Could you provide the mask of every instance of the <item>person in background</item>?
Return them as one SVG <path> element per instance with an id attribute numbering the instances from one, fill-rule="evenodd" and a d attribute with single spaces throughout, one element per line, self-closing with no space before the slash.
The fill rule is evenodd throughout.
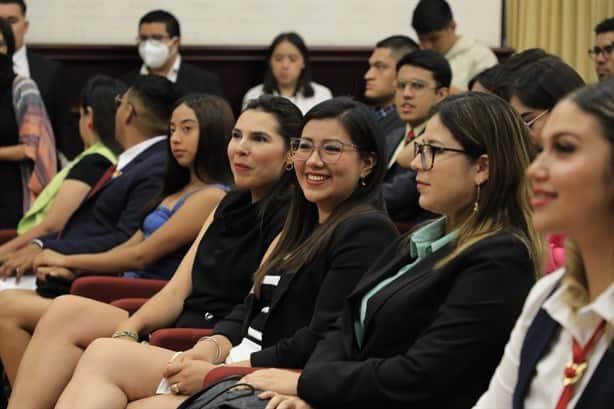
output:
<path id="1" fill-rule="evenodd" d="M 17 229 L 18 237 L 0 246 L 0 259 L 17 250 L 30 241 L 38 237 L 61 231 L 67 221 L 91 191 L 107 169 L 115 163 L 122 148 L 115 140 L 115 116 L 116 106 L 115 97 L 124 93 L 126 89 L 125 85 L 119 81 L 109 77 L 97 75 L 89 79 L 81 93 L 79 129 L 85 150 L 55 176 L 36 199 L 28 211 L 19 222 Z"/>
<path id="2" fill-rule="evenodd" d="M 420 0 L 413 12 L 412 25 L 418 36 L 420 44 L 423 49 L 431 49 L 443 55 L 449 62 L 452 69 L 452 84 L 453 92 L 467 90 L 469 80 L 482 71 L 497 64 L 497 59 L 494 53 L 487 47 L 478 43 L 464 35 L 456 34 L 456 24 L 449 4 L 444 0 Z"/>
<path id="3" fill-rule="evenodd" d="M 595 46 L 589 50 L 589 55 L 592 56 L 597 76 L 600 81 L 614 76 L 614 17 L 611 17 L 604 20 L 595 26 Z"/>
<path id="4" fill-rule="evenodd" d="M 609 79 L 576 91 L 558 103 L 551 113 L 542 133 L 543 150 L 530 166 L 527 171 L 532 190 L 533 224 L 542 233 L 562 232 L 567 235 L 569 244 L 565 268 L 544 277 L 533 287 L 510 337 L 503 357 L 491 380 L 489 388 L 475 405 L 475 409 L 564 408 L 606 408 L 612 405 L 614 394 L 612 386 L 614 317 L 613 237 L 611 227 L 614 222 L 612 173 L 614 166 L 614 79 Z"/>
<path id="5" fill-rule="evenodd" d="M 526 65 L 516 72 L 511 87 L 511 96 L 510 103 L 525 123 L 530 132 L 533 141 L 541 151 L 543 144 L 543 129 L 555 105 L 568 94 L 575 90 L 584 86 L 584 81 L 576 71 L 556 56 L 551 55 Z M 565 237 L 561 234 L 549 234 L 547 238 L 547 261 L 545 267 L 545 273 L 550 272 L 564 265 L 565 260 L 564 243 Z"/>
<path id="6" fill-rule="evenodd" d="M 311 72 L 309 66 L 309 59 L 308 50 L 302 38 L 296 32 L 284 32 L 276 36 L 267 50 L 265 59 L 267 67 L 264 77 L 264 82 L 250 89 L 243 98 L 243 106 L 247 105 L 248 101 L 264 94 L 282 95 L 297 105 L 303 114 L 322 101 L 332 98 L 332 93 L 328 88 L 318 83 L 311 81 Z"/>
<path id="7" fill-rule="evenodd" d="M 132 71 L 123 76 L 122 80 L 130 86 L 134 83 L 137 76 L 150 74 L 164 77 L 175 84 L 180 95 L 185 95 L 192 93 L 210 94 L 222 96 L 222 86 L 218 77 L 214 74 L 183 61 L 180 51 L 181 41 L 180 25 L 176 17 L 167 11 L 163 10 L 154 10 L 145 14 L 139 21 L 137 42 L 139 55 L 144 63 L 139 70 Z"/>
<path id="8" fill-rule="evenodd" d="M 28 49 L 25 43 L 25 39 L 29 26 L 26 13 L 28 9 L 24 0 L 0 0 L 0 17 L 5 19 L 11 24 L 15 40 L 15 51 L 13 55 L 13 64 L 14 72 L 22 77 L 33 79 L 40 91 L 54 133 L 57 151 L 63 153 L 67 158 L 71 159 L 80 152 L 79 142 L 73 136 L 74 131 L 72 126 L 68 103 L 65 92 L 66 86 L 64 79 L 64 72 L 61 63 L 47 59 L 43 56 Z"/>
<path id="9" fill-rule="evenodd" d="M 15 43 L 11 26 L 6 20 L 0 18 L 0 127 L 2 134 L 0 141 L 0 180 L 2 180 L 2 193 L 0 197 L 0 229 L 15 229 L 20 219 L 28 210 L 36 198 L 56 174 L 57 166 L 54 135 L 42 100 L 35 82 L 28 78 L 17 75 L 14 71 L 12 57 L 15 50 Z"/>
<path id="10" fill-rule="evenodd" d="M 469 90 L 476 92 L 480 92 L 489 93 L 494 95 L 494 90 L 496 86 L 496 81 L 501 65 L 496 65 L 486 69 L 476 75 L 469 81 L 468 86 Z"/>
<path id="11" fill-rule="evenodd" d="M 377 43 L 368 61 L 369 67 L 364 75 L 365 85 L 364 97 L 372 106 L 381 129 L 381 133 L 382 137 L 389 134 L 394 130 L 404 126 L 397 113 L 394 105 L 395 101 L 395 93 L 396 65 L 400 58 L 409 53 L 419 49 L 418 44 L 409 37 L 402 35 L 395 35 L 385 38 Z"/>

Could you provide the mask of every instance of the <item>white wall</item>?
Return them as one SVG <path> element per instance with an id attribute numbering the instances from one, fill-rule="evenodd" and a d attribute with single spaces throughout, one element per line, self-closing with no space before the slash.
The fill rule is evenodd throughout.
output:
<path id="1" fill-rule="evenodd" d="M 411 13 L 418 0 L 165 0 L 27 0 L 30 25 L 27 41 L 32 44 L 133 44 L 136 36 L 138 19 L 146 12 L 155 8 L 167 9 L 177 16 L 181 23 L 183 44 L 199 45 L 267 45 L 278 32 L 293 29 L 303 35 L 308 45 L 317 46 L 371 46 L 380 39 L 391 34 L 408 33 L 415 38 L 415 34 L 411 28 Z M 491 46 L 500 46 L 501 0 L 449 0 L 458 24 L 458 31 L 469 35 Z"/>

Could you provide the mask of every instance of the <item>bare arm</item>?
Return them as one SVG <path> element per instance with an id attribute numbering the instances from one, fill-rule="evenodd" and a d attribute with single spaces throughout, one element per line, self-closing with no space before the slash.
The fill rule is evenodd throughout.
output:
<path id="1" fill-rule="evenodd" d="M 206 189 L 190 196 L 176 213 L 147 239 L 143 239 L 143 234 L 139 232 L 129 240 L 134 245 L 123 245 L 102 253 L 90 254 L 81 254 L 57 257 L 52 260 L 38 259 L 37 263 L 44 266 L 49 260 L 55 265 L 73 270 L 86 271 L 102 274 L 112 274 L 126 271 L 143 269 L 147 266 L 188 243 L 192 242 L 197 235 L 200 227 L 225 194 L 219 189 Z"/>
<path id="2" fill-rule="evenodd" d="M 45 217 L 41 223 L 0 247 L 0 256 L 7 254 L 18 249 L 33 239 L 53 233 L 61 231 L 66 223 L 81 204 L 91 189 L 91 186 L 81 181 L 70 179 L 66 179 L 62 184 L 52 204 L 49 208 Z"/>
<path id="3" fill-rule="evenodd" d="M 27 159 L 26 151 L 25 149 L 25 145 L 21 144 L 16 145 L 0 147 L 0 160 L 9 161 L 21 161 Z"/>

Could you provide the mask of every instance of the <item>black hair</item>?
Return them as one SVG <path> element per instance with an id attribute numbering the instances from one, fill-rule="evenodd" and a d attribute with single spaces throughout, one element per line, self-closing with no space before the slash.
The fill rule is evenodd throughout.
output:
<path id="1" fill-rule="evenodd" d="M 536 109 L 550 110 L 565 96 L 576 89 L 583 87 L 585 83 L 578 73 L 570 66 L 564 62 L 558 57 L 552 56 L 548 56 L 523 67 L 517 74 L 512 85 L 512 95 L 516 96 L 525 106 Z"/>
<path id="2" fill-rule="evenodd" d="M 393 35 L 379 41 L 375 46 L 377 48 L 385 48 L 389 49 L 394 56 L 396 60 L 409 53 L 420 49 L 420 47 L 414 40 L 409 37 L 405 35 Z"/>
<path id="3" fill-rule="evenodd" d="M 468 85 L 468 89 L 471 90 L 477 81 L 482 85 L 482 87 L 491 92 L 494 93 L 493 91 L 496 87 L 496 80 L 498 76 L 499 70 L 503 67 L 499 64 L 488 68 L 482 71 L 469 80 Z"/>
<path id="4" fill-rule="evenodd" d="M 193 94 L 180 98 L 173 106 L 172 111 L 183 104 L 192 109 L 198 121 L 199 136 L 197 150 L 193 165 L 196 176 L 202 181 L 209 184 L 216 183 L 228 185 L 231 183 L 231 176 L 226 149 L 228 138 L 231 133 L 234 122 L 234 116 L 228 103 L 220 96 Z M 141 222 L 152 211 L 167 197 L 183 189 L 190 181 L 190 169 L 182 166 L 178 163 L 171 150 L 170 137 L 167 146 L 166 162 L 162 188 L 158 195 L 144 209 Z"/>
<path id="5" fill-rule="evenodd" d="M 0 0 L 0 4 L 14 4 L 18 5 L 21 11 L 24 16 L 26 15 L 27 7 L 24 1 L 22 0 Z"/>
<path id="6" fill-rule="evenodd" d="M 447 28 L 453 20 L 452 10 L 446 0 L 420 0 L 413 12 L 412 21 L 412 26 L 419 35 L 427 34 Z"/>
<path id="7" fill-rule="evenodd" d="M 11 25 L 6 19 L 0 18 L 0 31 L 4 39 L 7 49 L 6 55 L 11 59 L 15 51 L 15 41 Z"/>
<path id="8" fill-rule="evenodd" d="M 164 23 L 169 37 L 180 37 L 180 26 L 178 21 L 176 17 L 169 12 L 161 9 L 157 9 L 147 13 L 140 19 L 139 23 L 139 27 L 145 23 Z"/>
<path id="9" fill-rule="evenodd" d="M 398 62 L 396 68 L 398 72 L 402 66 L 408 65 L 422 68 L 431 72 L 439 88 L 440 87 L 450 87 L 452 77 L 452 73 L 449 62 L 440 54 L 432 50 L 419 50 L 410 53 L 401 58 Z"/>
<path id="10" fill-rule="evenodd" d="M 495 72 L 494 86 L 493 93 L 498 96 L 509 102 L 512 91 L 512 85 L 518 72 L 524 67 L 532 64 L 537 61 L 550 55 L 540 48 L 532 48 L 513 55 Z"/>
<path id="11" fill-rule="evenodd" d="M 163 77 L 155 75 L 138 76 L 133 85 L 129 88 L 127 93 L 130 97 L 134 96 L 142 105 L 141 109 L 135 108 L 137 115 L 137 119 L 146 132 L 150 133 L 151 137 L 168 133 L 168 127 L 173 106 L 179 95 L 174 84 L 167 79 Z"/>
<path id="12" fill-rule="evenodd" d="M 118 155 L 123 149 L 115 139 L 115 115 L 117 108 L 115 101 L 115 96 L 124 94 L 127 88 L 125 84 L 119 80 L 103 75 L 95 75 L 89 79 L 81 91 L 80 99 L 80 103 L 83 110 L 91 108 L 93 116 L 93 127 L 97 134 L 101 143 L 111 150 L 114 154 Z"/>
<path id="13" fill-rule="evenodd" d="M 609 32 L 614 31 L 614 17 L 610 17 L 605 19 L 599 23 L 595 26 L 594 31 L 596 35 L 606 32 Z"/>
<path id="14" fill-rule="evenodd" d="M 279 44 L 285 41 L 289 42 L 297 48 L 301 54 L 304 62 L 304 66 L 299 77 L 294 91 L 294 95 L 300 92 L 304 97 L 313 97 L 314 91 L 311 82 L 311 73 L 309 67 L 309 55 L 307 47 L 303 39 L 296 32 L 283 32 L 275 37 L 266 52 L 265 60 L 267 66 L 264 77 L 263 86 L 264 93 L 271 94 L 276 91 L 280 92 L 277 81 L 272 72 L 270 61 L 275 50 Z"/>
<path id="15" fill-rule="evenodd" d="M 316 205 L 306 199 L 301 189 L 295 183 L 291 189 L 291 200 L 290 207 L 279 242 L 269 258 L 254 275 L 255 294 L 259 295 L 260 285 L 266 272 L 273 270 L 297 271 L 312 260 L 319 251 L 328 245 L 337 227 L 346 220 L 352 217 L 384 208 L 381 190 L 381 186 L 387 167 L 384 140 L 381 136 L 376 120 L 369 108 L 363 104 L 347 97 L 338 97 L 316 104 L 303 118 L 302 129 L 312 120 L 337 119 L 348 134 L 354 144 L 358 146 L 362 160 L 371 155 L 375 156 L 375 163 L 371 173 L 358 183 L 352 194 L 334 210 L 324 223 L 319 224 L 318 210 Z"/>

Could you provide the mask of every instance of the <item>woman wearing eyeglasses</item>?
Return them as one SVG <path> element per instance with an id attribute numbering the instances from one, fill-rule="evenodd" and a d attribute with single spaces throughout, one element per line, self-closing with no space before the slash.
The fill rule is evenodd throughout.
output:
<path id="1" fill-rule="evenodd" d="M 203 340 L 173 360 L 174 352 L 132 343 L 120 349 L 114 347 L 113 340 L 99 340 L 86 350 L 71 380 L 55 408 L 125 408 L 127 402 L 136 407 L 173 407 L 201 388 L 204 374 L 224 361 L 241 365 L 302 368 L 317 342 L 338 317 L 345 298 L 376 257 L 398 237 L 395 227 L 381 209 L 381 181 L 386 168 L 384 149 L 374 117 L 366 106 L 347 98 L 336 98 L 317 104 L 305 117 L 300 138 L 292 139 L 292 161 L 298 185 L 293 190 L 288 217 L 279 239 L 254 275 L 254 287 L 249 296 L 215 327 L 214 336 Z M 170 395 L 153 396 L 163 376 L 169 386 Z"/>
<path id="2" fill-rule="evenodd" d="M 542 131 L 550 112 L 558 102 L 571 92 L 583 86 L 584 82 L 577 72 L 558 57 L 549 54 L 539 60 L 527 65 L 516 74 L 511 88 L 512 92 L 510 102 L 512 106 L 522 118 L 529 130 L 534 143 L 541 149 L 542 143 Z M 553 233 L 547 236 L 547 259 L 544 272 L 548 273 L 564 265 L 565 261 L 564 243 L 565 237 L 561 233 Z"/>
<path id="3" fill-rule="evenodd" d="M 421 206 L 443 217 L 417 230 L 404 240 L 389 247 L 363 277 L 345 303 L 339 328 L 331 330 L 319 343 L 301 374 L 272 368 L 245 376 L 243 381 L 266 391 L 261 397 L 272 398 L 267 408 L 375 408 L 470 408 L 484 390 L 502 354 L 505 343 L 534 280 L 538 256 L 537 238 L 530 223 L 529 193 L 524 173 L 532 155 L 532 146 L 527 130 L 505 101 L 497 97 L 481 93 L 467 93 L 448 98 L 439 104 L 416 148 L 417 154 L 411 165 L 416 172 Z"/>

